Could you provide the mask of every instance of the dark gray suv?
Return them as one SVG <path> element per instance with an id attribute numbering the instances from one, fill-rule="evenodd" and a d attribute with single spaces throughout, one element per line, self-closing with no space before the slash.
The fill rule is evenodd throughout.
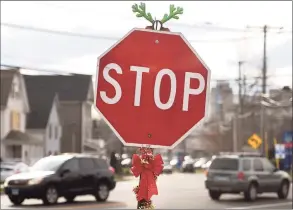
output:
<path id="1" fill-rule="evenodd" d="M 212 162 L 207 172 L 207 177 L 205 183 L 205 185 L 209 192 L 210 197 L 214 200 L 218 200 L 222 194 L 227 193 L 235 194 L 244 193 L 245 200 L 253 201 L 257 199 L 257 195 L 261 193 L 276 193 L 280 199 L 286 199 L 291 185 L 291 178 L 289 174 L 274 167 L 267 158 L 263 157 L 258 154 L 251 154 L 243 153 L 239 154 L 233 153 L 235 154 L 222 154 L 216 157 Z"/>

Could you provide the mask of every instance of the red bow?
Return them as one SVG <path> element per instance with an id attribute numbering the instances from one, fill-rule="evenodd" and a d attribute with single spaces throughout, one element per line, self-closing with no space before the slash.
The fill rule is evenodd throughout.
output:
<path id="1" fill-rule="evenodd" d="M 162 158 L 160 154 L 155 155 L 153 160 L 149 160 L 148 163 L 143 163 L 142 160 L 139 155 L 135 154 L 134 154 L 132 159 L 132 163 L 133 167 L 131 169 L 132 172 L 135 177 L 137 177 L 140 175 L 139 189 L 137 193 L 137 200 L 139 201 L 144 199 L 148 201 L 154 195 L 158 195 L 158 192 L 156 182 L 156 176 L 160 175 L 162 173 L 163 167 L 163 162 Z"/>

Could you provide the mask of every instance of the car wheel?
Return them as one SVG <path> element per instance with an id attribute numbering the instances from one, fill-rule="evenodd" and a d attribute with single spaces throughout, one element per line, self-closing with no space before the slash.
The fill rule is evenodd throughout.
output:
<path id="1" fill-rule="evenodd" d="M 68 195 L 63 197 L 65 198 L 67 203 L 73 203 L 76 196 L 72 195 Z"/>
<path id="2" fill-rule="evenodd" d="M 209 195 L 212 200 L 219 200 L 220 196 L 221 196 L 221 192 L 213 190 L 209 190 Z"/>
<path id="3" fill-rule="evenodd" d="M 286 199 L 288 197 L 289 187 L 289 182 L 285 180 L 286 181 L 282 181 L 280 188 L 277 193 L 280 200 L 281 199 Z"/>
<path id="4" fill-rule="evenodd" d="M 45 192 L 45 194 L 42 200 L 45 205 L 52 205 L 57 203 L 59 197 L 58 192 L 55 186 L 51 186 L 47 187 L 47 188 Z"/>
<path id="5" fill-rule="evenodd" d="M 109 189 L 108 185 L 105 183 L 100 183 L 97 187 L 95 197 L 97 201 L 101 201 L 103 202 L 107 200 L 109 195 L 110 190 Z"/>
<path id="6" fill-rule="evenodd" d="M 244 193 L 245 200 L 250 201 L 255 201 L 257 198 L 258 191 L 257 189 L 257 185 L 253 183 L 252 182 L 249 186 L 247 191 L 245 192 Z"/>
<path id="7" fill-rule="evenodd" d="M 23 197 L 15 196 L 9 196 L 9 200 L 15 205 L 21 205 L 24 201 L 25 199 Z"/>

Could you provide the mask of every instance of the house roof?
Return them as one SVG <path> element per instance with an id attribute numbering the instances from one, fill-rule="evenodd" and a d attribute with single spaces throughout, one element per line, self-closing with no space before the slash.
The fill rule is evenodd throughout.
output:
<path id="1" fill-rule="evenodd" d="M 26 86 L 28 96 L 29 104 L 31 110 L 27 117 L 27 123 L 26 125 L 28 129 L 41 129 L 46 128 L 47 124 L 50 114 L 55 97 L 57 96 L 55 92 L 52 91 L 44 92 L 42 86 L 38 83 L 37 78 L 36 78 L 29 76 L 24 76 L 24 78 Z"/>
<path id="2" fill-rule="evenodd" d="M 60 101 L 86 101 L 87 99 L 88 92 L 92 79 L 90 75 L 80 75 L 75 74 L 71 75 L 50 75 L 42 76 L 44 75 L 32 76 L 25 76 L 26 78 L 30 78 L 31 81 L 40 88 L 42 89 L 42 93 L 46 95 L 46 94 L 57 93 Z"/>
<path id="3" fill-rule="evenodd" d="M 87 75 L 74 75 L 66 76 L 60 75 L 32 76 L 24 75 L 31 111 L 28 117 L 27 128 L 31 129 L 46 128 L 47 123 L 54 99 L 57 95 L 59 101 L 86 101 L 88 92 L 90 85 L 91 80 L 91 76 Z"/>
<path id="4" fill-rule="evenodd" d="M 43 143 L 37 139 L 36 139 L 27 133 L 25 133 L 20 131 L 14 130 L 12 130 L 4 137 L 3 142 L 5 144 L 32 144 L 37 145 Z"/>
<path id="5" fill-rule="evenodd" d="M 1 87 L 0 93 L 1 95 L 1 103 L 0 101 L 1 106 L 6 106 L 8 101 L 9 95 L 12 85 L 13 78 L 15 74 L 19 72 L 18 70 L 2 70 L 0 71 L 1 85 L 0 83 Z"/>

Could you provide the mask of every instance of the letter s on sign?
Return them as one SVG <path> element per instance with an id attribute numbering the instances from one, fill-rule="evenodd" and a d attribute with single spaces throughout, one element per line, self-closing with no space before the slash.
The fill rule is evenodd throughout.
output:
<path id="1" fill-rule="evenodd" d="M 116 95 L 112 98 L 109 98 L 106 93 L 105 91 L 100 91 L 100 94 L 101 98 L 105 103 L 110 104 L 115 104 L 120 100 L 122 96 L 122 92 L 121 87 L 117 81 L 109 75 L 109 71 L 111 70 L 115 70 L 118 74 L 122 74 L 122 70 L 120 66 L 119 65 L 114 63 L 110 63 L 105 66 L 103 70 L 103 75 L 104 79 L 114 87 Z"/>

